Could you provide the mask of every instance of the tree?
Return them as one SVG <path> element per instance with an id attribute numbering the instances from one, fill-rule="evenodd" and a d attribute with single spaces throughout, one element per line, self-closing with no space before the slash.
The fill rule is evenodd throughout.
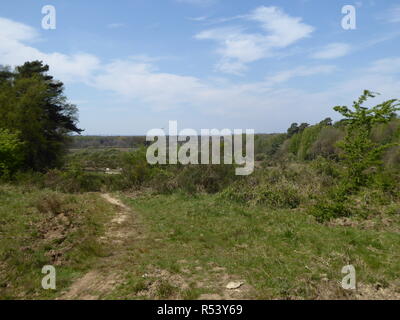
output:
<path id="1" fill-rule="evenodd" d="M 299 132 L 299 128 L 298 123 L 292 123 L 292 125 L 290 127 L 287 131 L 288 136 L 289 138 L 298 133 Z"/>
<path id="2" fill-rule="evenodd" d="M 371 108 L 363 107 L 363 104 L 370 98 L 374 98 L 378 94 L 365 90 L 359 99 L 353 103 L 353 110 L 345 106 L 338 106 L 333 109 L 340 113 L 345 117 L 344 121 L 347 125 L 347 132 L 344 139 L 337 144 L 343 150 L 342 158 L 346 168 L 346 182 L 350 188 L 357 188 L 366 184 L 372 172 L 367 173 L 367 170 L 381 163 L 382 154 L 388 148 L 394 145 L 390 143 L 379 145 L 371 140 L 371 132 L 375 124 L 389 122 L 400 108 L 399 100 L 395 99 L 389 100 L 382 103 Z"/>
<path id="3" fill-rule="evenodd" d="M 77 118 L 77 106 L 68 103 L 64 93 L 64 86 L 62 82 L 54 80 L 52 76 L 48 75 L 49 67 L 38 60 L 17 67 L 11 72 L 9 68 L 1 68 L 0 73 L 0 111 L 2 115 L 0 119 L 0 128 L 8 129 L 12 132 L 20 132 L 20 138 L 24 143 L 24 167 L 36 170 L 41 170 L 58 165 L 66 147 L 70 134 L 83 132 L 76 126 Z"/>
<path id="4" fill-rule="evenodd" d="M 328 126 L 332 126 L 333 125 L 333 121 L 332 119 L 328 117 L 328 118 L 325 119 L 319 123 L 319 125 L 324 127 Z"/>
<path id="5" fill-rule="evenodd" d="M 310 126 L 308 123 L 302 123 L 299 127 L 299 133 L 301 133 Z"/>

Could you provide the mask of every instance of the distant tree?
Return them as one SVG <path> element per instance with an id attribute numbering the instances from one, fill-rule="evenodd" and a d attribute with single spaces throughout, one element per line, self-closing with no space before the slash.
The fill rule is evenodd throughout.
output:
<path id="1" fill-rule="evenodd" d="M 307 128 L 310 126 L 308 123 L 302 123 L 299 127 L 299 133 L 301 133 Z"/>
<path id="2" fill-rule="evenodd" d="M 337 144 L 343 151 L 342 157 L 346 168 L 346 182 L 350 188 L 357 188 L 364 185 L 371 176 L 371 172 L 367 173 L 367 169 L 369 169 L 376 165 L 380 164 L 383 152 L 388 148 L 394 145 L 390 143 L 382 144 L 374 143 L 371 139 L 371 133 L 374 125 L 380 123 L 386 123 L 390 121 L 398 110 L 400 105 L 399 100 L 395 99 L 389 100 L 371 108 L 363 107 L 363 104 L 370 98 L 376 97 L 377 93 L 375 93 L 365 90 L 359 99 L 353 103 L 352 110 L 345 106 L 338 106 L 333 109 L 342 114 L 347 125 L 347 133 L 344 139 Z"/>
<path id="3" fill-rule="evenodd" d="M 299 132 L 299 128 L 298 123 L 293 123 L 287 131 L 288 137 L 291 137 Z"/>
<path id="4" fill-rule="evenodd" d="M 54 80 L 52 76 L 48 75 L 49 67 L 38 60 L 16 67 L 14 71 L 3 67 L 0 71 L 0 120 L 0 128 L 20 133 L 19 137 L 24 143 L 24 164 L 26 168 L 31 168 L 35 170 L 41 170 L 58 165 L 66 148 L 66 144 L 71 133 L 79 133 L 83 131 L 77 127 L 77 109 L 75 105 L 68 103 L 64 93 L 64 86 L 62 82 Z"/>
<path id="5" fill-rule="evenodd" d="M 327 118 L 325 119 L 318 124 L 321 126 L 332 126 L 333 124 L 333 120 L 331 118 Z"/>

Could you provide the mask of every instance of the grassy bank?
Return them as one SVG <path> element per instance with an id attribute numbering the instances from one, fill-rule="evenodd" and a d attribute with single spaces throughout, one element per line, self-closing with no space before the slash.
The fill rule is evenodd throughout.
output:
<path id="1" fill-rule="evenodd" d="M 45 189 L 27 188 L 5 185 L 0 185 L 0 299 L 30 299 L 55 298 L 60 292 L 71 284 L 72 280 L 78 277 L 94 265 L 97 257 L 107 254 L 98 241 L 99 236 L 104 232 L 104 227 L 112 213 L 112 207 L 101 199 L 97 194 L 82 194 L 70 195 Z M 42 277 L 41 270 L 44 265 L 52 265 L 56 267 L 57 273 L 57 291 L 46 291 L 42 289 L 41 284 Z"/>

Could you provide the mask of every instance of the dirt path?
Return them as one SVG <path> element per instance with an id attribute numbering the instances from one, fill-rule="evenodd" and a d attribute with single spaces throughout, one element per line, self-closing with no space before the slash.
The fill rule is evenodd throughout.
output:
<path id="1" fill-rule="evenodd" d="M 146 235 L 141 231 L 140 218 L 128 207 L 118 199 L 108 194 L 101 194 L 103 199 L 115 206 L 116 210 L 114 216 L 106 227 L 105 233 L 99 240 L 112 251 L 110 256 L 99 259 L 93 269 L 74 282 L 67 291 L 60 296 L 58 300 L 97 300 L 109 297 L 117 286 L 124 284 L 128 272 L 132 272 L 135 268 L 131 249 L 146 240 Z M 194 283 L 196 287 L 218 292 L 214 294 L 203 294 L 198 298 L 209 300 L 222 299 L 229 300 L 242 299 L 247 297 L 252 288 L 238 277 L 227 274 L 225 269 L 212 264 L 212 272 L 206 272 L 203 265 L 196 266 L 194 275 L 188 268 L 187 261 L 180 261 L 182 269 L 180 273 L 173 273 L 148 265 L 146 273 L 141 276 L 144 281 L 143 288 L 130 297 L 153 299 L 161 298 L 176 299 L 182 298 L 181 293 L 189 288 L 189 284 Z M 177 292 L 166 297 L 159 295 L 166 282 L 178 288 Z M 132 268 L 126 268 L 127 264 L 132 264 Z M 227 288 L 228 284 L 233 284 L 233 288 Z M 148 242 L 144 247 L 149 246 Z"/>
<path id="2" fill-rule="evenodd" d="M 105 235 L 99 239 L 100 241 L 109 245 L 112 244 L 113 248 L 113 255 L 110 257 L 103 258 L 99 265 L 110 266 L 110 268 L 92 270 L 74 282 L 70 287 L 68 291 L 61 295 L 60 300 L 73 300 L 77 299 L 82 300 L 96 300 L 105 294 L 109 294 L 112 289 L 121 281 L 121 276 L 117 270 L 113 270 L 112 266 L 116 265 L 116 261 L 123 253 L 123 245 L 125 240 L 133 235 L 135 230 L 131 228 L 130 222 L 133 218 L 133 212 L 119 200 L 108 194 L 103 194 L 100 196 L 117 208 L 115 215 L 108 226 L 107 224 Z"/>

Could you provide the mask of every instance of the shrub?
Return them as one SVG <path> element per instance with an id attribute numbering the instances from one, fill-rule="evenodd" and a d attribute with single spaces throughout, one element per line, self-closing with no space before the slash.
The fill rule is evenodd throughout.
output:
<path id="1" fill-rule="evenodd" d="M 24 157 L 23 154 L 23 148 L 24 144 L 20 140 L 18 134 L 12 133 L 8 130 L 4 129 L 0 129 L 0 177 L 10 177 L 19 169 L 23 162 Z"/>
<path id="2" fill-rule="evenodd" d="M 340 187 L 336 187 L 329 192 L 325 195 L 319 197 L 316 202 L 309 211 L 311 215 L 315 216 L 318 222 L 324 222 L 336 218 L 344 217 L 348 217 L 354 214 L 354 210 L 351 209 L 348 203 L 348 197 L 345 189 Z"/>
<path id="3" fill-rule="evenodd" d="M 224 199 L 250 205 L 262 205 L 273 208 L 297 208 L 305 199 L 302 189 L 307 192 L 307 187 L 304 187 L 302 173 L 288 168 L 276 168 L 274 169 L 266 169 L 258 171 L 254 175 L 239 180 L 222 191 L 220 195 Z"/>
<path id="4" fill-rule="evenodd" d="M 296 187 L 288 183 L 281 182 L 276 184 L 262 184 L 254 186 L 244 181 L 233 186 L 229 187 L 221 193 L 221 197 L 225 199 L 245 204 L 256 205 L 264 205 L 273 208 L 297 208 L 300 204 L 302 199 Z"/>
<path id="5" fill-rule="evenodd" d="M 146 148 L 142 148 L 135 151 L 124 154 L 122 168 L 122 173 L 127 183 L 133 186 L 140 186 L 147 182 L 151 180 L 154 173 L 155 166 L 151 165 L 147 162 L 146 155 Z"/>
<path id="6" fill-rule="evenodd" d="M 235 173 L 235 165 L 193 165 L 191 166 L 185 166 L 178 174 L 176 178 L 178 188 L 190 193 L 200 192 L 217 193 L 230 184 L 230 183 L 239 178 Z"/>

